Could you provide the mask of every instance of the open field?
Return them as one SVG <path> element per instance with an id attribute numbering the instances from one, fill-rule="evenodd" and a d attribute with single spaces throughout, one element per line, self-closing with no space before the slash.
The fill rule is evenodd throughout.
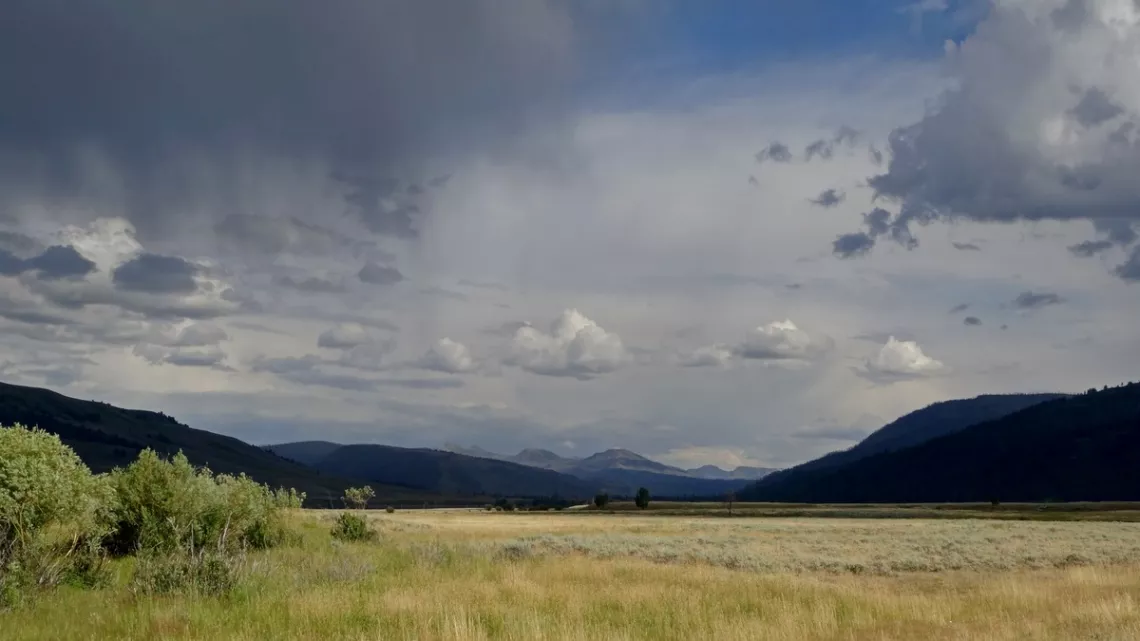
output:
<path id="1" fill-rule="evenodd" d="M 985 503 L 907 504 L 811 504 L 734 502 L 730 510 L 728 503 L 711 501 L 697 502 L 654 500 L 645 511 L 637 509 L 632 501 L 614 501 L 606 508 L 614 512 L 630 512 L 658 516 L 759 517 L 796 518 L 802 517 L 821 518 L 984 519 L 1052 521 L 1099 521 L 1140 522 L 1140 503 L 1130 502 L 1008 503 L 993 505 Z"/>
<path id="2" fill-rule="evenodd" d="M 442 510 L 369 514 L 382 539 L 376 544 L 339 544 L 327 536 L 332 512 L 303 511 L 291 517 L 302 536 L 298 544 L 248 556 L 244 562 L 245 581 L 235 594 L 223 598 L 135 597 L 126 587 L 132 560 L 118 561 L 116 585 L 100 590 L 62 589 L 23 609 L 0 615 L 1 639 L 188 639 L 519 640 L 875 640 L 1140 639 L 1140 525 L 1130 523 L 888 519 L 733 519 L 561 513 L 498 513 Z"/>

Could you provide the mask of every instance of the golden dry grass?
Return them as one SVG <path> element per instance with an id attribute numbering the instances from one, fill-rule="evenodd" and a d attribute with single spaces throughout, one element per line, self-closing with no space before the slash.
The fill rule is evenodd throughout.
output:
<path id="1" fill-rule="evenodd" d="M 307 512 L 295 516 L 303 543 L 249 557 L 244 588 L 226 598 L 134 597 L 123 587 L 130 563 L 121 564 L 118 586 L 98 591 L 65 590 L 45 597 L 33 606 L 0 616 L 0 639 L 410 640 L 590 640 L 905 640 L 1140 639 L 1140 526 L 1131 524 L 964 521 L 765 520 L 462 512 L 402 512 L 370 515 L 383 534 L 378 545 L 340 545 L 327 536 L 331 514 Z"/>

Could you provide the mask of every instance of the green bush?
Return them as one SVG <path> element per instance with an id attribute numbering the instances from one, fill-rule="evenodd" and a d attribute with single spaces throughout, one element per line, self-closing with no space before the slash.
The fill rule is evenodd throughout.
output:
<path id="1" fill-rule="evenodd" d="M 279 544 L 286 537 L 281 509 L 298 505 L 305 496 L 292 490 L 273 491 L 245 476 L 215 475 L 205 468 L 195 469 L 181 452 L 170 461 L 163 460 L 149 448 L 127 467 L 114 470 L 110 476 L 118 498 L 115 513 L 116 530 L 107 542 L 108 548 L 116 554 L 184 552 L 191 555 L 204 548 L 224 553 L 250 548 L 263 549 Z"/>
<path id="2" fill-rule="evenodd" d="M 607 492 L 602 492 L 595 495 L 593 502 L 595 506 L 599 509 L 604 509 L 608 505 L 610 498 Z"/>
<path id="3" fill-rule="evenodd" d="M 111 515 L 115 498 L 106 476 L 92 474 L 75 453 L 55 435 L 38 429 L 16 426 L 0 428 L 0 606 L 18 603 L 34 591 L 62 583 L 95 584 L 105 575 L 102 553 L 97 543 L 111 530 Z"/>
<path id="4" fill-rule="evenodd" d="M 337 519 L 331 531 L 331 535 L 337 540 L 352 542 L 362 542 L 371 541 L 377 539 L 377 533 L 370 528 L 365 518 L 349 512 L 342 512 Z"/>
<path id="5" fill-rule="evenodd" d="M 395 508 L 394 507 L 390 505 L 386 507 L 386 513 L 391 514 L 395 512 Z"/>

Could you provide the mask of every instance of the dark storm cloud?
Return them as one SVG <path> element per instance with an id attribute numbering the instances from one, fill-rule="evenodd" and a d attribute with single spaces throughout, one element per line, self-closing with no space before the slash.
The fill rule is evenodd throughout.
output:
<path id="1" fill-rule="evenodd" d="M 1132 226 L 1140 221 L 1140 150 L 1136 122 L 1140 114 L 1140 105 L 1124 87 L 1125 77 L 1114 72 L 1116 65 L 1135 45 L 1135 26 L 1123 30 L 1102 12 L 1088 11 L 1088 2 L 1074 0 L 1050 16 L 1040 3 L 996 3 L 965 45 L 952 54 L 953 84 L 918 122 L 895 129 L 889 136 L 889 162 L 885 172 L 868 179 L 875 198 L 898 206 L 891 223 L 892 237 L 912 249 L 919 244 L 910 233 L 914 225 L 953 220 L 996 222 L 1086 219 L 1097 225 Z M 1048 132 L 1026 123 L 1039 122 L 1043 113 L 1067 114 L 1065 125 L 1081 128 L 1080 162 L 1072 161 L 1071 142 L 1057 143 Z"/>
<path id="2" fill-rule="evenodd" d="M 1027 291 L 1020 294 L 1013 302 L 1014 306 L 1021 309 L 1036 309 L 1061 303 L 1065 300 L 1057 294 L 1044 292 L 1036 293 L 1031 291 Z"/>
<path id="3" fill-rule="evenodd" d="M 836 238 L 833 244 L 833 253 L 842 258 L 851 258 L 865 254 L 872 249 L 875 243 L 874 239 L 865 233 L 860 232 L 858 233 L 844 234 Z"/>
<path id="4" fill-rule="evenodd" d="M 1090 257 L 1112 248 L 1114 245 L 1111 241 L 1104 240 L 1100 241 L 1085 241 L 1068 247 L 1069 251 L 1075 255 L 1081 257 Z"/>
<path id="5" fill-rule="evenodd" d="M 763 163 L 769 160 L 779 163 L 788 163 L 792 161 L 793 155 L 788 146 L 780 142 L 776 141 L 771 143 L 768 147 L 755 154 L 755 158 L 758 163 Z"/>
<path id="6" fill-rule="evenodd" d="M 971 243 L 965 243 L 953 242 L 952 245 L 954 248 L 960 251 L 981 251 L 981 248 L 977 244 Z"/>
<path id="7" fill-rule="evenodd" d="M 817 198 L 810 200 L 811 203 L 824 208 L 832 208 L 842 203 L 846 197 L 845 193 L 834 188 L 823 191 Z"/>
<path id="8" fill-rule="evenodd" d="M 404 280 L 404 277 L 398 269 L 394 267 L 380 265 L 374 262 L 367 262 L 358 273 L 358 278 L 363 282 L 375 285 L 389 285 L 398 283 Z"/>
<path id="9" fill-rule="evenodd" d="M 44 248 L 40 242 L 29 236 L 17 232 L 7 231 L 0 231 L 0 252 L 5 251 L 9 252 L 18 256 L 35 254 L 42 252 Z"/>
<path id="10" fill-rule="evenodd" d="M 28 272 L 35 272 L 39 278 L 49 280 L 68 278 L 81 278 L 95 271 L 95 264 L 81 255 L 71 246 L 51 246 L 38 255 L 28 259 L 21 259 L 7 250 L 0 249 L 0 275 L 13 276 Z"/>
<path id="11" fill-rule="evenodd" d="M 1112 102 L 1105 92 L 1097 88 L 1093 88 L 1086 91 L 1078 104 L 1069 111 L 1074 116 L 1080 124 L 1086 127 L 1094 127 L 1114 118 L 1123 113 L 1123 108 Z"/>
<path id="12" fill-rule="evenodd" d="M 93 199 L 116 199 L 144 236 L 188 210 L 184 205 L 212 199 L 262 214 L 264 189 L 247 179 L 269 159 L 286 159 L 288 166 L 326 167 L 326 185 L 341 185 L 368 227 L 379 234 L 414 235 L 414 208 L 375 203 L 375 181 L 392 176 L 414 177 L 440 188 L 447 178 L 425 171 L 439 155 L 505 140 L 541 115 L 563 110 L 578 51 L 592 51 L 616 10 L 597 11 L 552 0 L 442 0 L 407 2 L 356 0 L 197 0 L 190 2 L 156 2 L 146 0 L 8 0 L 0 24 L 0 159 L 0 175 L 37 197 L 82 193 Z M 270 248 L 281 247 L 281 238 L 260 241 Z M 330 177 L 334 171 L 353 177 L 348 182 Z"/>
<path id="13" fill-rule="evenodd" d="M 955 314 L 966 310 L 969 308 L 969 304 L 963 303 L 955 306 L 949 310 L 949 314 Z"/>
<path id="14" fill-rule="evenodd" d="M 1134 248 L 1128 260 L 1124 263 L 1115 269 L 1115 273 L 1121 278 L 1128 281 L 1140 281 L 1140 246 Z"/>
<path id="15" fill-rule="evenodd" d="M 194 277 L 200 270 L 197 266 L 179 257 L 150 254 L 143 254 L 115 268 L 112 274 L 112 280 L 116 287 L 122 290 L 158 294 L 188 294 L 197 291 L 197 284 Z"/>
<path id="16" fill-rule="evenodd" d="M 969 316 L 963 319 L 964 325 L 971 326 L 978 326 L 982 325 L 982 322 L 978 317 Z"/>

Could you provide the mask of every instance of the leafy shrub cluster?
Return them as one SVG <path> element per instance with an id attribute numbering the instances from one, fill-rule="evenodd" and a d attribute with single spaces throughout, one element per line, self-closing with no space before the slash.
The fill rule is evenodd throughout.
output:
<path id="1" fill-rule="evenodd" d="M 349 512 L 342 512 L 337 518 L 331 531 L 332 538 L 348 542 L 365 542 L 372 541 L 377 538 L 377 534 L 369 525 L 366 518 Z"/>
<path id="2" fill-rule="evenodd" d="M 93 587 L 107 580 L 107 555 L 138 555 L 134 588 L 149 593 L 184 591 L 215 594 L 231 589 L 237 579 L 236 569 L 245 550 L 267 548 L 283 543 L 287 537 L 282 510 L 300 507 L 305 495 L 294 490 L 272 490 L 244 476 L 215 475 L 206 469 L 195 469 L 181 453 L 168 462 L 147 449 L 130 466 L 94 476 L 77 455 L 54 434 L 18 425 L 0 428 L 0 607 L 15 605 L 37 591 L 65 583 Z"/>

